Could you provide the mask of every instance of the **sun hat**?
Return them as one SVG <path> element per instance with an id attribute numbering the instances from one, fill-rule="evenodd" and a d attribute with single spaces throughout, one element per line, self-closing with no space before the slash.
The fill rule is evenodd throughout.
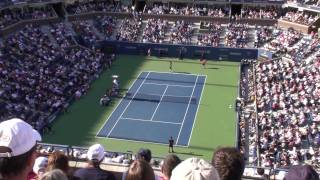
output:
<path id="1" fill-rule="evenodd" d="M 172 174 L 170 180 L 220 180 L 217 170 L 210 164 L 204 160 L 203 159 L 195 158 L 189 158 L 182 162 L 177 166 L 173 169 Z"/>
<path id="2" fill-rule="evenodd" d="M 91 146 L 90 146 L 87 153 L 87 158 L 90 160 L 96 160 L 100 161 L 103 160 L 103 159 L 105 155 L 104 153 L 105 151 L 102 145 L 100 144 L 95 144 Z"/>
<path id="3" fill-rule="evenodd" d="M 37 141 L 41 141 L 41 136 L 37 131 L 33 129 L 31 125 L 22 120 L 17 118 L 13 118 L 13 119 L 8 120 L 0 123 L 0 146 L 6 147 L 10 149 L 12 151 L 10 152 L 0 152 L 0 158 L 3 157 L 10 157 L 22 155 L 30 150 L 36 145 Z"/>

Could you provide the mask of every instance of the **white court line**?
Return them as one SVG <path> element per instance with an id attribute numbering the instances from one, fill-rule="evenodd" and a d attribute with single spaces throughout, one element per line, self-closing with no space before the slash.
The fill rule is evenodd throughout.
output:
<path id="1" fill-rule="evenodd" d="M 166 74 L 175 74 L 184 75 L 193 76 L 197 76 L 201 74 L 191 74 L 181 73 L 171 72 L 167 72 L 153 71 L 147 71 L 153 73 Z"/>
<path id="2" fill-rule="evenodd" d="M 170 95 L 166 94 L 168 95 L 164 95 L 162 96 L 166 97 L 181 98 L 185 98 L 189 99 L 190 97 L 194 97 L 192 96 L 184 96 Z M 162 95 L 158 94 L 150 93 L 138 93 L 140 94 L 154 96 L 161 97 Z M 134 97 L 133 97 L 130 99 L 134 100 Z"/>
<path id="3" fill-rule="evenodd" d="M 116 107 L 114 108 L 112 112 L 105 121 L 103 125 L 102 127 L 101 125 L 101 127 L 98 132 L 97 131 L 96 137 L 98 137 L 98 135 L 103 128 L 106 124 L 109 119 L 115 111 L 116 109 L 117 111 L 118 106 L 121 104 L 124 99 L 123 97 L 118 103 Z M 131 84 L 132 85 L 128 88 L 131 89 L 135 83 L 141 75 L 143 72 L 140 72 L 137 79 L 135 79 L 135 81 Z"/>
<path id="4" fill-rule="evenodd" d="M 153 83 L 146 83 L 148 82 L 145 83 L 143 84 L 152 85 L 165 86 L 167 86 L 167 84 L 163 84 Z"/>
<path id="5" fill-rule="evenodd" d="M 157 111 L 157 110 L 159 107 L 166 92 L 168 88 L 168 86 L 166 86 L 166 88 L 161 96 L 160 100 L 157 105 L 156 109 L 155 109 L 151 118 L 151 122 L 152 121 Z"/>
<path id="6" fill-rule="evenodd" d="M 152 83 L 145 83 L 143 84 L 157 85 L 162 86 L 166 86 L 179 87 L 188 87 L 192 88 L 193 86 L 180 85 L 166 84 Z"/>
<path id="7" fill-rule="evenodd" d="M 195 123 L 197 119 L 197 116 L 199 108 L 201 102 L 202 96 L 204 93 L 205 84 L 207 79 L 207 75 L 206 74 L 205 79 L 201 92 L 200 98 L 198 102 L 200 104 L 198 104 L 196 113 L 193 123 L 191 132 L 189 138 L 187 147 L 188 146 L 189 146 L 193 131 Z"/>
<path id="8" fill-rule="evenodd" d="M 110 135 L 115 127 L 118 123 L 122 116 L 129 106 L 131 104 L 132 100 L 136 95 L 144 83 L 145 81 L 148 77 L 150 73 L 149 71 L 145 78 L 140 85 L 134 94 L 132 99 L 130 99 L 129 103 L 127 105 L 124 110 L 123 110 L 121 114 L 118 118 L 116 122 L 108 134 L 107 137 L 110 136 Z"/>
<path id="9" fill-rule="evenodd" d="M 120 118 L 122 119 L 134 121 L 149 122 L 157 123 L 170 124 L 181 125 L 181 123 L 168 122 L 164 121 L 154 121 L 142 119 L 130 118 Z"/>
<path id="10" fill-rule="evenodd" d="M 187 108 L 185 113 L 184 116 L 181 127 L 180 128 L 176 142 L 176 144 L 178 143 L 180 136 L 184 123 L 186 116 L 188 112 L 188 110 L 190 106 L 191 100 L 193 96 L 195 88 L 197 84 L 198 78 L 200 76 L 197 76 L 196 81 L 195 81 L 191 96 L 190 96 Z"/>

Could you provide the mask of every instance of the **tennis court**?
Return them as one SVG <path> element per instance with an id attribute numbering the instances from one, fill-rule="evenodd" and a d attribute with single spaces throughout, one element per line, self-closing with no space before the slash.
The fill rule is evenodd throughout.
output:
<path id="1" fill-rule="evenodd" d="M 176 145 L 184 146 L 188 146 L 189 144 L 198 109 L 201 99 L 201 95 L 205 84 L 206 76 L 193 74 L 158 72 L 142 72 L 130 87 L 126 95 L 120 102 L 101 128 L 96 137 L 105 137 L 115 139 L 122 139 L 136 141 L 158 143 L 163 144 L 167 144 L 169 137 L 173 137 Z"/>

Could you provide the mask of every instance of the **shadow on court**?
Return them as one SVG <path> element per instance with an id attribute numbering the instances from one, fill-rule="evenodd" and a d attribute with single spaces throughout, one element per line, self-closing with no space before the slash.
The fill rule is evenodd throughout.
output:
<path id="1" fill-rule="evenodd" d="M 217 70 L 221 68 L 213 67 L 208 67 L 205 69 L 210 69 Z"/>
<path id="2" fill-rule="evenodd" d="M 225 87 L 234 88 L 238 88 L 238 86 L 236 85 L 231 85 L 223 84 L 209 83 L 205 83 L 205 85 L 210 86 L 214 86 Z"/>
<path id="3" fill-rule="evenodd" d="M 184 72 L 174 71 L 172 72 L 177 73 L 188 74 L 192 74 L 189 72 Z"/>
<path id="4" fill-rule="evenodd" d="M 204 155 L 201 154 L 199 154 L 192 152 L 183 152 L 175 151 L 174 154 L 187 155 L 196 156 L 200 157 Z"/>
<path id="5" fill-rule="evenodd" d="M 212 151 L 215 149 L 213 148 L 206 147 L 196 146 L 189 146 L 189 148 L 203 150 Z"/>

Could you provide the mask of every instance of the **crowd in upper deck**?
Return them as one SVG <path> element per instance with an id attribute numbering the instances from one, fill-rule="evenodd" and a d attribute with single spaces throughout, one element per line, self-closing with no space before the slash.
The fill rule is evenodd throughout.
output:
<path id="1" fill-rule="evenodd" d="M 51 6 L 46 6 L 42 7 L 28 7 L 18 8 L 8 9 L 4 9 L 0 11 L 0 29 L 2 29 L 13 24 L 18 22 L 22 20 L 42 19 L 46 18 L 55 17 L 57 17 L 56 16 L 55 12 Z"/>

